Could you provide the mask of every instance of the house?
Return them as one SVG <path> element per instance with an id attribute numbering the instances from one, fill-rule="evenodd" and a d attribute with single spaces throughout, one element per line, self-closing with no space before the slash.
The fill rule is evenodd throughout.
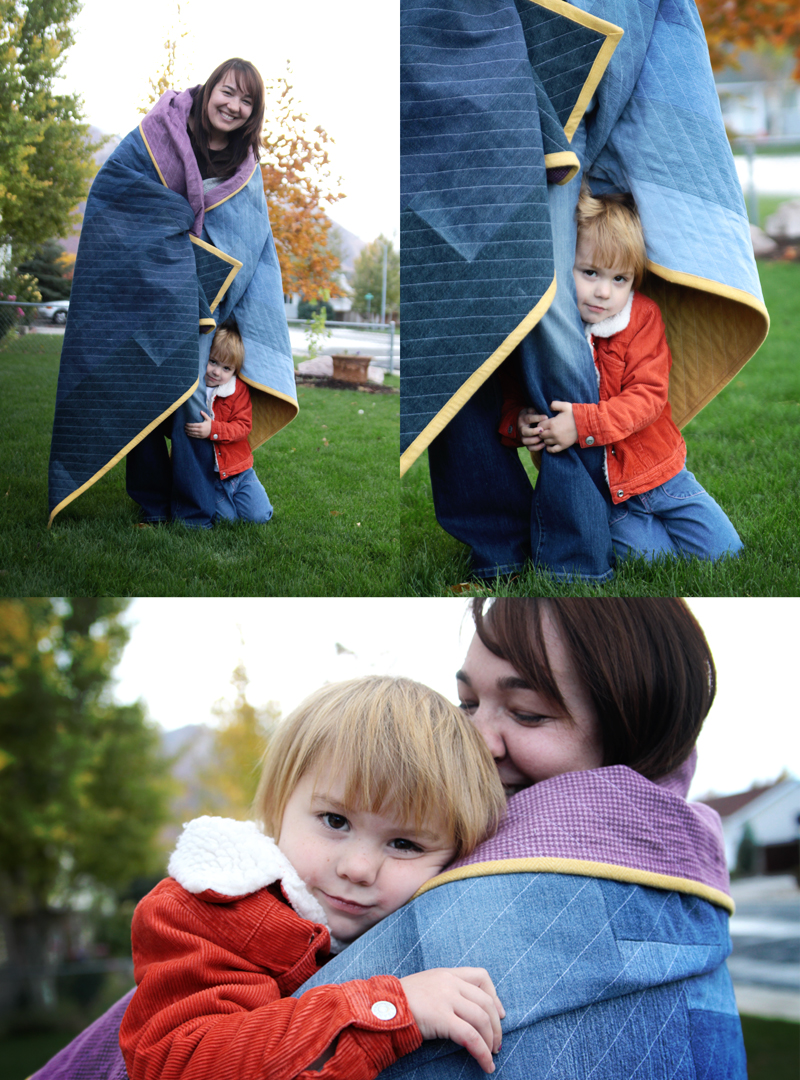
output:
<path id="1" fill-rule="evenodd" d="M 786 774 L 770 785 L 753 787 L 747 791 L 723 797 L 710 796 L 697 800 L 719 812 L 722 821 L 727 863 L 732 870 L 735 866 L 740 843 L 748 825 L 756 847 L 756 871 L 766 874 L 791 872 L 800 866 L 800 781 Z"/>

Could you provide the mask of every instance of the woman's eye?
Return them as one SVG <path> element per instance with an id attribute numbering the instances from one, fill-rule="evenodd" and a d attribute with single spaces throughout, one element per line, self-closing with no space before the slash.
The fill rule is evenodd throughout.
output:
<path id="1" fill-rule="evenodd" d="M 327 827 L 338 831 L 342 831 L 349 827 L 348 819 L 342 815 L 331 812 L 326 812 L 320 815 L 321 819 Z"/>
<path id="2" fill-rule="evenodd" d="M 422 848 L 414 842 L 403 838 L 396 838 L 390 842 L 390 846 L 394 847 L 395 850 L 412 852 L 417 853 L 422 852 Z"/>
<path id="3" fill-rule="evenodd" d="M 531 725 L 533 726 L 539 724 L 547 718 L 539 714 L 513 713 L 513 715 L 516 722 L 525 725 Z"/>
<path id="4" fill-rule="evenodd" d="M 471 702 L 463 702 L 462 700 L 459 704 L 459 708 L 463 711 L 467 713 L 474 711 L 477 707 L 477 703 Z"/>

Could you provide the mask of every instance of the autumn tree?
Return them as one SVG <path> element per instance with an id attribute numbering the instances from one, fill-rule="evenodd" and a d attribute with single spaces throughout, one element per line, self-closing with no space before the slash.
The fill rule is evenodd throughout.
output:
<path id="1" fill-rule="evenodd" d="M 287 73 L 266 83 L 266 108 L 261 171 L 283 280 L 284 291 L 288 294 L 298 293 L 307 300 L 316 300 L 324 290 L 332 297 L 344 295 L 340 280 L 340 253 L 326 209 L 345 196 L 339 189 L 342 179 L 334 179 L 330 169 L 328 147 L 333 141 L 320 125 L 310 129 L 308 120 L 295 101 L 290 81 L 291 71 L 287 63 Z"/>
<path id="2" fill-rule="evenodd" d="M 176 7 L 176 18 L 163 45 L 166 54 L 162 68 L 155 78 L 149 77 L 149 94 L 137 111 L 141 114 L 147 114 L 168 89 L 183 89 L 190 83 L 187 74 L 187 40 L 190 36 L 186 20 L 186 16 L 189 0 L 178 0 Z"/>
<path id="3" fill-rule="evenodd" d="M 383 278 L 384 249 L 387 257 L 386 298 L 386 312 L 398 309 L 400 297 L 400 258 L 391 241 L 380 235 L 377 239 L 366 245 L 359 254 L 355 262 L 353 278 L 351 282 L 354 293 L 353 298 L 353 306 L 356 310 L 366 313 L 369 307 L 372 314 L 380 314 Z M 371 293 L 372 299 L 368 306 L 366 295 Z"/>
<path id="4" fill-rule="evenodd" d="M 81 100 L 75 95 L 56 94 L 54 84 L 74 39 L 70 23 L 81 8 L 80 0 L 0 0 L 2 23 L 0 30 L 0 244 L 11 244 L 16 258 L 25 258 L 45 239 L 68 235 L 75 222 L 74 208 L 86 196 L 90 181 L 96 170 L 93 155 L 100 145 L 90 143 L 88 124 L 83 121 Z"/>
<path id="5" fill-rule="evenodd" d="M 775 49 L 792 51 L 797 60 L 794 77 L 800 78 L 800 7 L 795 0 L 696 0 L 708 44 L 712 67 L 717 70 L 736 63 L 738 54 L 763 44 Z"/>
<path id="6" fill-rule="evenodd" d="M 59 951 L 52 946 L 77 898 L 123 889 L 134 877 L 158 871 L 163 857 L 155 844 L 155 836 L 168 815 L 168 801 L 172 791 L 157 732 L 146 722 L 142 704 L 118 705 L 111 696 L 111 676 L 129 635 L 120 618 L 129 601 L 116 599 L 74 598 L 65 600 L 21 599 L 0 601 L 0 864 L 0 920 L 8 947 L 8 965 L 0 990 L 7 1006 L 23 1001 L 30 1007 L 45 1007 L 53 1001 L 50 986 Z"/>
<path id="7" fill-rule="evenodd" d="M 280 710 L 273 701 L 262 707 L 254 707 L 247 699 L 248 677 L 243 666 L 239 664 L 232 675 L 231 682 L 237 692 L 233 705 L 218 703 L 213 710 L 219 722 L 214 734 L 212 750 L 205 765 L 196 778 L 200 803 L 200 812 L 236 818 L 242 820 L 247 819 L 259 779 L 261 762 L 272 728 L 280 716 Z"/>

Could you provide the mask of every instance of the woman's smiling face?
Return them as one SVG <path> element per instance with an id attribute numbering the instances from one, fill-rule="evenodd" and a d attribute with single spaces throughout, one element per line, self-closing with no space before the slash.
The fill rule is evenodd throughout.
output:
<path id="1" fill-rule="evenodd" d="M 586 690 L 580 683 L 550 620 L 544 616 L 543 629 L 550 666 L 568 710 L 568 715 L 557 708 L 541 693 L 531 688 L 510 663 L 491 652 L 475 634 L 463 666 L 457 674 L 458 690 L 462 708 L 470 714 L 493 755 L 503 784 L 508 794 L 563 773 L 597 768 L 603 764 L 603 750 L 598 720 Z"/>
<path id="2" fill-rule="evenodd" d="M 244 125 L 252 113 L 253 103 L 251 95 L 242 88 L 234 71 L 225 72 L 211 92 L 208 102 L 208 118 L 212 136 L 208 144 L 215 149 L 225 148 L 230 133 Z"/>

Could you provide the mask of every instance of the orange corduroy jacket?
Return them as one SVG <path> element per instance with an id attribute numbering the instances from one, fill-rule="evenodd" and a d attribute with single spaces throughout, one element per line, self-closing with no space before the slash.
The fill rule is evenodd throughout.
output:
<path id="1" fill-rule="evenodd" d="M 599 404 L 572 403 L 580 447 L 605 446 L 606 471 L 612 502 L 618 503 L 659 486 L 675 476 L 683 467 L 686 455 L 686 445 L 672 418 L 668 397 L 671 356 L 660 311 L 656 304 L 640 292 L 632 293 L 630 306 L 614 317 L 589 327 L 599 381 Z M 522 387 L 509 370 L 501 377 L 504 399 L 499 433 L 505 445 L 521 445 L 516 424 L 519 411 L 524 406 Z"/>
<path id="2" fill-rule="evenodd" d="M 133 921 L 133 949 L 137 989 L 120 1027 L 120 1044 L 131 1080 L 312 1080 L 369 1080 L 423 1042 L 398 979 L 387 975 L 313 989 L 296 999 L 289 996 L 330 957 L 330 936 L 327 928 L 295 913 L 277 881 L 244 896 L 228 896 L 211 888 L 195 894 L 168 877 L 138 904 Z M 335 1040 L 335 1052 L 320 1072 L 306 1070 Z M 385 1020 L 386 1008 L 371 1011 L 377 1001 L 394 1004 L 397 1015 Z M 197 819 L 218 822 L 226 819 Z"/>

